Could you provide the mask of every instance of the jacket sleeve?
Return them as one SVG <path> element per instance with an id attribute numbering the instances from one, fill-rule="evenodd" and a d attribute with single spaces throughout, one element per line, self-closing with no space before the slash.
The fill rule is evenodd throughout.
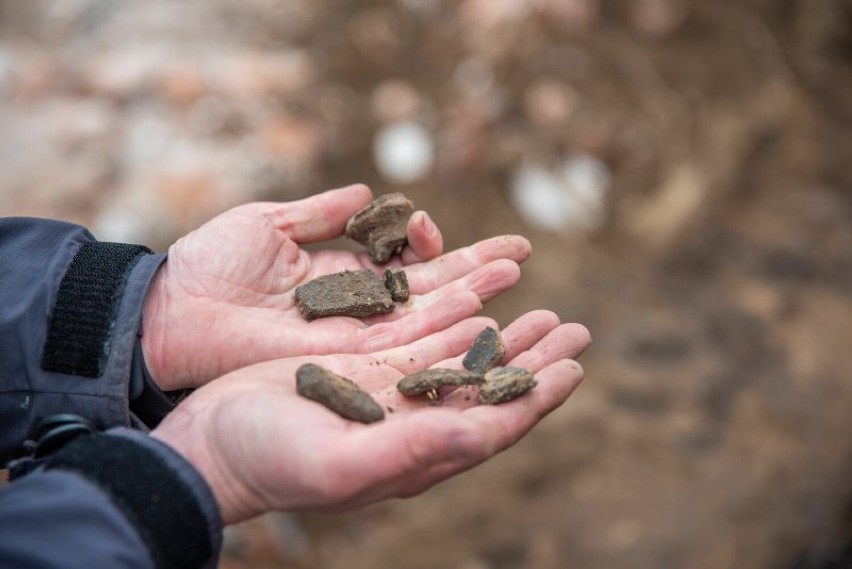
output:
<path id="1" fill-rule="evenodd" d="M 72 413 L 85 417 L 99 429 L 121 426 L 144 427 L 129 410 L 129 396 L 134 369 L 140 368 L 134 357 L 144 297 L 151 280 L 165 258 L 141 246 L 98 242 L 85 228 L 63 222 L 26 218 L 0 218 L 0 465 L 25 453 L 23 443 L 40 419 L 59 413 Z"/>
<path id="2" fill-rule="evenodd" d="M 205 482 L 191 466 L 166 445 L 138 431 L 115 429 L 106 433 L 81 436 L 64 447 L 49 459 L 46 465 L 0 490 L 0 566 L 22 569 L 88 569 L 94 567 L 164 569 L 216 567 L 222 536 L 222 526 L 214 500 Z"/>
<path id="3" fill-rule="evenodd" d="M 24 218 L 0 219 L 0 464 L 27 454 L 26 439 L 33 436 L 34 426 L 47 417 L 72 414 L 84 417 L 98 430 L 113 428 L 105 434 L 80 435 L 46 458 L 18 460 L 28 468 L 15 469 L 18 474 L 29 471 L 0 490 L 0 567 L 121 567 L 144 568 L 214 567 L 221 543 L 221 523 L 215 502 L 203 479 L 190 464 L 164 444 L 126 426 L 145 428 L 133 412 L 133 404 L 150 394 L 151 378 L 146 374 L 139 343 L 142 306 L 146 292 L 165 255 L 156 255 L 144 246 L 99 242 L 85 229 L 68 223 Z M 161 401 L 151 402 L 150 396 L 143 407 L 162 411 Z"/>

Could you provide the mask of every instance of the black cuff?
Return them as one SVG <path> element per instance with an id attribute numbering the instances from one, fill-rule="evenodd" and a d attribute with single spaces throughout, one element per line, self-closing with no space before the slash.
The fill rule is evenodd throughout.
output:
<path id="1" fill-rule="evenodd" d="M 142 256 L 153 253 L 147 246 L 92 242 L 83 245 L 73 259 L 61 281 L 53 308 L 42 358 L 41 366 L 44 370 L 92 378 L 99 377 L 103 374 L 109 353 L 113 326 L 127 278 L 133 267 Z"/>
<path id="2" fill-rule="evenodd" d="M 181 389 L 167 392 L 163 392 L 156 384 L 145 364 L 141 346 L 141 337 L 138 337 L 134 347 L 133 360 L 131 368 L 130 388 L 130 411 L 146 426 L 150 429 L 154 429 L 181 401 L 194 391 L 193 389 Z"/>
<path id="3" fill-rule="evenodd" d="M 163 569 L 200 567 L 210 561 L 214 553 L 205 512 L 189 485 L 158 453 L 144 445 L 124 437 L 95 434 L 80 437 L 67 444 L 46 463 L 45 470 L 62 470 L 75 472 L 99 487 L 126 516 L 148 547 L 157 568 Z"/>

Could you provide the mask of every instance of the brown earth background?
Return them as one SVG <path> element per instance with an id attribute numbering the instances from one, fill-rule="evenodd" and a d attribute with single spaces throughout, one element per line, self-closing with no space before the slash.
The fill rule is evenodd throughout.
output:
<path id="1" fill-rule="evenodd" d="M 352 568 L 711 568 L 826 569 L 852 566 L 852 4 L 843 0 L 462 0 L 285 0 L 208 1 L 0 0 L 0 214 L 50 216 L 85 224 L 103 238 L 144 242 L 159 248 L 230 206 L 257 199 L 290 200 L 353 181 L 368 182 L 376 193 L 403 191 L 440 223 L 449 249 L 495 234 L 523 233 L 534 243 L 519 286 L 484 309 L 504 324 L 531 308 L 547 308 L 590 327 L 595 342 L 582 358 L 588 377 L 570 401 L 517 446 L 485 465 L 417 497 L 334 516 L 275 514 L 228 529 L 221 567 Z M 512 187 L 523 167 L 551 173 L 576 155 L 595 161 L 608 175 L 586 217 L 547 230 L 519 214 Z M 378 170 L 372 144 L 378 132 L 402 120 L 420 125 L 435 151 L 428 172 L 414 181 L 393 181 Z"/>

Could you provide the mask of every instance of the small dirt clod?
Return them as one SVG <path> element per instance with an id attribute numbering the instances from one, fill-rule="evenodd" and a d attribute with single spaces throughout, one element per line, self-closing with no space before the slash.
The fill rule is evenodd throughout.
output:
<path id="1" fill-rule="evenodd" d="M 404 270 L 388 268 L 384 273 L 384 282 L 385 286 L 389 291 L 393 300 L 400 302 L 405 302 L 409 299 L 410 295 L 409 287 L 407 277 Z"/>
<path id="2" fill-rule="evenodd" d="M 504 346 L 500 335 L 498 331 L 491 327 L 486 327 L 477 337 L 463 360 L 463 366 L 467 369 L 477 373 L 484 374 L 499 364 L 505 354 Z"/>
<path id="3" fill-rule="evenodd" d="M 298 394 L 321 404 L 344 418 L 363 423 L 371 423 L 383 420 L 385 415 L 383 410 L 372 397 L 350 380 L 314 364 L 307 363 L 299 367 L 296 373 L 297 382 L 296 386 Z"/>
<path id="4" fill-rule="evenodd" d="M 316 278 L 305 284 L 296 288 L 294 297 L 302 317 L 309 321 L 320 317 L 337 316 L 349 316 L 360 318 L 391 312 L 395 307 L 391 294 L 385 287 L 383 282 L 371 271 L 366 269 L 359 271 L 345 271 Z"/>
<path id="5" fill-rule="evenodd" d="M 435 368 L 421 371 L 402 378 L 397 384 L 397 388 L 403 395 L 410 396 L 422 395 L 434 391 L 443 386 L 456 386 L 481 385 L 485 380 L 483 375 L 464 370 Z"/>
<path id="6" fill-rule="evenodd" d="M 514 367 L 496 367 L 485 374 L 485 383 L 480 387 L 478 398 L 481 403 L 488 404 L 496 404 L 509 401 L 527 392 L 537 385 L 536 381 L 532 373 L 526 369 Z"/>
<path id="7" fill-rule="evenodd" d="M 348 220 L 345 230 L 346 236 L 366 246 L 371 260 L 377 264 L 384 264 L 407 243 L 407 228 L 408 220 L 414 212 L 414 204 L 400 192 L 382 195 L 360 210 Z"/>

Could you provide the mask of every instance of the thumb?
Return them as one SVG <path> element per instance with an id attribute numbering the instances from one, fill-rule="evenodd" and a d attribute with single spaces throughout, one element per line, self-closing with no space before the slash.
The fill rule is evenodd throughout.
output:
<path id="1" fill-rule="evenodd" d="M 332 461 L 329 470 L 335 472 L 340 485 L 350 487 L 339 498 L 343 500 L 357 499 L 358 494 L 368 492 L 375 487 L 389 486 L 401 479 L 413 477 L 438 465 L 463 461 L 479 462 L 492 454 L 492 443 L 486 435 L 482 422 L 470 419 L 457 410 L 428 408 L 399 418 L 372 425 L 368 428 L 352 431 Z"/>
<path id="2" fill-rule="evenodd" d="M 298 201 L 281 203 L 268 202 L 260 204 L 263 212 L 272 222 L 275 227 L 297 243 L 307 243 L 332 239 L 342 235 L 347 221 L 355 213 L 369 203 L 372 198 L 372 191 L 365 184 L 354 184 L 338 189 L 330 190 Z"/>

